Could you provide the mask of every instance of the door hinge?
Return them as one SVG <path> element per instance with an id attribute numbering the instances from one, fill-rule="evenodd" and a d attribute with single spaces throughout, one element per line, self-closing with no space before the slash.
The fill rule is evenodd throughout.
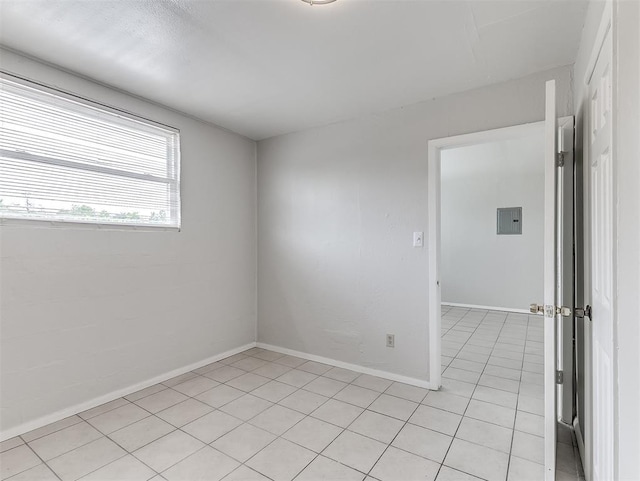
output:
<path id="1" fill-rule="evenodd" d="M 556 384 L 563 384 L 563 380 L 564 376 L 563 375 L 563 371 L 559 370 L 556 370 Z"/>
<path id="2" fill-rule="evenodd" d="M 589 305 L 588 305 L 584 308 L 576 308 L 575 311 L 575 316 L 578 318 L 589 318 L 590 321 L 592 318 L 591 306 Z"/>
<path id="3" fill-rule="evenodd" d="M 564 167 L 565 163 L 565 152 L 561 151 L 562 152 L 557 153 L 556 164 L 557 167 Z"/>

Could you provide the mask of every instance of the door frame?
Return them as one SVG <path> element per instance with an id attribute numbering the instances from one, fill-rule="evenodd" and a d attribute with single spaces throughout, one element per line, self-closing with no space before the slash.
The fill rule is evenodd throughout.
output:
<path id="1" fill-rule="evenodd" d="M 567 425 L 572 426 L 575 417 L 576 393 L 575 374 L 576 370 L 575 353 L 576 320 L 575 313 L 575 294 L 582 286 L 575 274 L 575 268 L 577 261 L 575 255 L 576 245 L 581 234 L 575 230 L 576 213 L 575 184 L 576 161 L 575 154 L 575 117 L 570 116 L 557 119 L 558 149 L 563 152 L 565 166 L 556 170 L 558 201 L 562 208 L 557 212 L 558 220 L 557 231 L 558 241 L 562 243 L 562 255 L 557 258 L 558 280 L 561 286 L 560 291 L 561 296 L 557 299 L 558 305 L 569 307 L 572 311 L 569 317 L 559 316 L 557 325 L 558 337 L 563 341 L 558 343 L 558 369 L 563 372 L 563 383 L 558 386 L 558 418 Z"/>
<path id="2" fill-rule="evenodd" d="M 544 120 L 507 127 L 430 140 L 428 144 L 428 243 L 429 285 L 428 289 L 429 313 L 429 352 L 430 380 L 435 389 L 441 387 L 441 297 L 440 274 L 441 241 L 440 237 L 441 223 L 441 154 L 442 150 L 522 137 L 528 134 L 534 129 L 544 130 Z M 574 125 L 574 116 L 566 116 L 558 119 L 558 125 Z M 566 348 L 573 348 L 573 339 L 564 339 L 563 344 Z M 566 384 L 565 388 L 572 393 L 573 385 Z M 566 376 L 564 380 L 573 383 L 572 376 Z M 573 147 L 571 151 L 573 161 Z"/>

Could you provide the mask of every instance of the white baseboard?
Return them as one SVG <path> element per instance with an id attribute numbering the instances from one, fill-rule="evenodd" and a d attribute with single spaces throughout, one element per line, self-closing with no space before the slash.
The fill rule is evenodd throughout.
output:
<path id="1" fill-rule="evenodd" d="M 526 309 L 520 309 L 504 307 L 488 306 L 468 304 L 457 303 L 447 302 L 443 302 L 440 304 L 453 307 L 470 308 L 487 310 L 519 313 L 530 314 L 530 311 Z"/>
<path id="2" fill-rule="evenodd" d="M 239 347 L 216 355 L 197 362 L 162 374 L 155 377 L 118 390 L 79 404 L 71 406 L 48 415 L 21 424 L 15 427 L 5 430 L 0 433 L 0 441 L 6 440 L 60 420 L 122 397 L 180 375 L 241 352 L 256 346 L 256 342 L 252 342 Z"/>
<path id="3" fill-rule="evenodd" d="M 433 390 L 435 389 L 429 381 L 419 379 L 376 369 L 370 368 L 355 364 L 348 363 L 324 357 L 293 350 L 269 344 L 259 342 L 255 345 L 260 348 L 266 349 L 284 354 L 293 356 L 342 368 L 366 374 L 419 387 Z"/>

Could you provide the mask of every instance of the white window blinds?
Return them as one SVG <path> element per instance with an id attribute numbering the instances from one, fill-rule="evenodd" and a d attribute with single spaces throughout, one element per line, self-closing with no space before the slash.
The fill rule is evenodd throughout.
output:
<path id="1" fill-rule="evenodd" d="M 93 103 L 0 77 L 0 217 L 9 218 L 147 226 L 180 227 L 179 134 L 177 130 L 134 118 Z"/>

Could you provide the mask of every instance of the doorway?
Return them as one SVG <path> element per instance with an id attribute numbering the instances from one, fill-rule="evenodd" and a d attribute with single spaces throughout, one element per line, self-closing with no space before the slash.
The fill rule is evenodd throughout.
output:
<path id="1" fill-rule="evenodd" d="M 494 440 L 509 436 L 511 443 L 493 465 L 503 468 L 508 479 L 544 479 L 544 351 L 543 318 L 529 313 L 527 308 L 532 300 L 542 299 L 542 272 L 544 205 L 544 122 L 529 124 L 435 140 L 429 143 L 429 204 L 430 214 L 429 245 L 434 246 L 430 251 L 430 318 L 437 321 L 438 336 L 431 339 L 431 365 L 438 367 L 443 395 L 459 396 L 471 390 L 460 427 L 462 441 L 478 443 L 479 439 L 470 439 L 471 425 Z M 573 320 L 558 324 L 558 342 L 559 370 L 565 369 L 564 382 L 559 390 L 558 414 L 567 423 L 558 426 L 557 468 L 570 478 L 579 479 L 582 474 L 575 440 L 570 425 L 574 416 L 573 375 Z M 570 187 L 573 177 L 568 168 L 558 179 L 560 184 Z M 561 140 L 572 148 L 564 160 L 573 168 L 573 138 Z M 570 210 L 557 213 L 568 217 L 569 232 L 563 240 L 573 242 Z M 573 278 L 562 278 L 571 285 L 567 295 L 573 307 Z M 561 126 L 570 124 L 573 131 L 573 118 L 560 119 Z M 488 479 L 495 473 L 475 472 L 476 476 Z M 500 447 L 488 441 L 483 447 L 499 451 Z M 452 212 L 463 213 L 452 220 Z M 572 262 L 565 272 L 573 273 Z M 566 195 L 572 198 L 572 190 L 567 190 Z M 489 450 L 484 456 L 496 454 Z"/>

